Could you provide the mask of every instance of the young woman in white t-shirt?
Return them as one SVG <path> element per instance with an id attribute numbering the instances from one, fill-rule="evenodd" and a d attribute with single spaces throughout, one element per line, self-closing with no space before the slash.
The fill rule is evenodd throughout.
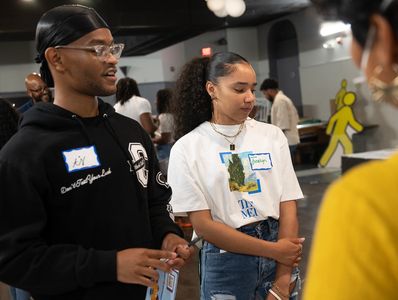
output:
<path id="1" fill-rule="evenodd" d="M 150 102 L 146 99 L 140 96 L 140 94 L 137 83 L 134 79 L 127 77 L 121 79 L 117 82 L 116 101 L 114 107 L 117 112 L 125 116 L 133 119 L 137 121 L 145 130 L 148 134 L 152 136 L 157 128 L 154 123 L 152 117 L 152 111 Z"/>
<path id="2" fill-rule="evenodd" d="M 163 173 L 167 174 L 168 163 L 170 152 L 172 146 L 174 141 L 173 136 L 173 128 L 174 124 L 172 115 L 169 111 L 170 102 L 172 97 L 172 90 L 166 88 L 158 91 L 156 97 L 156 103 L 158 115 L 157 119 L 159 124 L 158 129 L 155 133 L 155 135 L 152 140 L 156 147 L 158 160 L 159 160 L 160 167 Z"/>
<path id="3" fill-rule="evenodd" d="M 220 52 L 209 58 L 197 58 L 186 64 L 176 84 L 176 93 L 173 103 L 176 142 L 171 151 L 169 163 L 168 179 L 173 191 L 171 203 L 175 213 L 187 213 L 196 233 L 204 238 L 201 254 L 201 299 L 235 299 L 239 300 L 260 299 L 294 299 L 296 293 L 292 293 L 292 288 L 298 284 L 298 271 L 296 267 L 301 258 L 303 238 L 298 238 L 298 222 L 296 212 L 296 200 L 303 196 L 293 169 L 286 138 L 280 128 L 247 118 L 255 104 L 256 74 L 248 61 L 239 55 L 228 52 Z"/>

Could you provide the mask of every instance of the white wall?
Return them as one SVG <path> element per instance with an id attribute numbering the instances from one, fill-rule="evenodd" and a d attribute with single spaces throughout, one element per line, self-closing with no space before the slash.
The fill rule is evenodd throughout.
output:
<path id="1" fill-rule="evenodd" d="M 262 77 L 259 77 L 260 71 L 261 69 L 259 65 L 259 44 L 257 36 L 258 32 L 257 27 L 244 27 L 242 28 L 230 28 L 226 30 L 227 45 L 228 51 L 236 53 L 242 56 L 250 62 L 254 69 L 256 73 L 258 83 Z M 262 94 L 258 91 L 256 92 L 257 97 L 262 97 Z"/>
<path id="2" fill-rule="evenodd" d="M 319 34 L 319 26 L 321 21 L 312 8 L 310 8 L 287 17 L 259 26 L 258 33 L 259 46 L 260 70 L 259 77 L 264 78 L 269 76 L 268 46 L 267 44 L 269 31 L 273 24 L 281 20 L 286 19 L 290 20 L 296 29 L 299 49 L 299 68 L 301 84 L 302 97 L 302 101 L 304 108 L 304 115 L 310 117 L 324 119 L 328 119 L 330 112 L 329 99 L 333 98 L 338 91 L 341 78 L 346 78 L 349 80 L 357 76 L 358 72 L 351 62 L 349 56 L 349 38 L 344 39 L 343 45 L 333 49 L 325 49 L 321 46 L 325 41 Z"/>
<path id="3" fill-rule="evenodd" d="M 186 61 L 185 50 L 184 43 L 182 42 L 175 45 L 169 47 L 160 51 L 163 65 L 163 69 L 164 81 L 169 82 L 175 82 L 177 78 L 179 72 L 181 68 Z"/>
<path id="4" fill-rule="evenodd" d="M 213 31 L 202 34 L 196 37 L 190 39 L 184 42 L 185 51 L 185 55 L 186 61 L 188 61 L 195 57 L 201 56 L 201 49 L 205 47 L 212 47 L 213 53 L 221 51 L 227 51 L 227 45 L 219 45 L 218 42 L 221 39 L 226 38 L 226 30 L 219 30 L 217 31 Z"/>
<path id="5" fill-rule="evenodd" d="M 119 66 L 129 66 L 130 68 L 128 75 L 133 78 L 139 83 L 158 82 L 175 82 L 182 66 L 188 61 L 193 58 L 201 55 L 201 49 L 205 47 L 211 47 L 214 52 L 227 50 L 227 46 L 216 43 L 221 39 L 226 37 L 226 30 L 219 30 L 206 33 L 187 40 L 145 56 L 129 57 L 122 57 L 119 63 Z M 120 73 L 119 77 L 123 77 Z"/>
<path id="6" fill-rule="evenodd" d="M 0 92 L 8 92 L 25 91 L 25 87 L 24 80 L 27 75 L 32 72 L 39 72 L 39 67 L 35 64 L 16 64 L 12 65 L 0 65 Z"/>
<path id="7" fill-rule="evenodd" d="M 350 54 L 351 37 L 343 38 L 343 44 L 333 49 L 325 49 L 321 46 L 327 39 L 319 36 L 319 26 L 322 21 L 318 16 L 313 8 L 309 8 L 283 19 L 289 19 L 295 26 L 297 33 L 299 47 L 300 75 L 304 116 L 326 120 L 330 117 L 330 99 L 334 98 L 340 87 L 340 82 L 344 77 L 348 82 L 347 89 L 357 92 L 357 101 L 354 108 L 355 115 L 363 124 L 378 124 L 378 130 L 372 130 L 365 133 L 367 145 L 367 149 L 371 150 L 398 146 L 398 122 L 394 121 L 398 112 L 385 105 L 376 104 L 369 100 L 369 94 L 365 87 L 359 90 L 351 81 L 361 74 L 351 61 Z M 268 62 L 267 47 L 268 33 L 273 23 L 280 20 L 258 26 L 259 56 L 259 72 L 258 77 L 268 77 Z"/>
<path id="8" fill-rule="evenodd" d="M 33 42 L 0 42 L 0 92 L 6 92 L 25 91 L 24 80 L 27 74 L 39 71 L 39 65 L 33 62 L 36 55 Z"/>
<path id="9" fill-rule="evenodd" d="M 246 58 L 247 60 L 257 62 L 259 59 L 259 48 L 257 36 L 257 27 L 242 27 L 240 28 L 230 28 L 226 30 L 226 36 L 228 44 L 228 51 L 234 52 Z"/>
<path id="10" fill-rule="evenodd" d="M 127 76 L 135 79 L 138 83 L 155 82 L 160 82 L 164 81 L 163 65 L 161 57 L 157 57 L 154 55 L 146 55 L 148 56 L 128 57 L 122 57 L 119 62 L 117 66 L 128 66 L 129 70 Z M 120 78 L 124 77 L 120 70 L 117 75 L 119 79 Z"/>
<path id="11" fill-rule="evenodd" d="M 145 56 L 126 57 L 122 57 L 118 65 L 121 66 L 129 66 L 129 71 L 127 76 L 134 78 L 138 83 L 161 82 L 172 82 L 176 81 L 178 73 L 182 66 L 186 62 L 185 45 L 184 41 L 163 49 Z"/>
<path id="12" fill-rule="evenodd" d="M 300 68 L 300 72 L 304 111 L 304 115 L 306 116 L 318 118 L 324 120 L 328 120 L 331 112 L 330 107 L 330 99 L 334 99 L 340 87 L 341 80 L 344 78 L 348 81 L 347 89 L 350 90 L 356 89 L 352 83 L 352 79 L 358 76 L 358 71 L 353 66 L 350 60 L 342 60 L 327 64 L 321 63 L 321 64 L 305 66 Z"/>

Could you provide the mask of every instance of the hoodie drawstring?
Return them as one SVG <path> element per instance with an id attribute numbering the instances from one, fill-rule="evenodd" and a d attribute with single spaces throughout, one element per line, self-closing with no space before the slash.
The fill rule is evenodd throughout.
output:
<path id="1" fill-rule="evenodd" d="M 89 144 L 90 145 L 94 145 L 94 143 L 92 139 L 90 137 L 83 122 L 78 116 L 74 114 L 73 116 L 72 114 L 72 118 L 77 121 L 80 126 L 81 130 L 82 130 L 83 134 L 86 138 Z"/>
<path id="2" fill-rule="evenodd" d="M 105 126 L 107 130 L 110 134 L 124 155 L 126 159 L 129 170 L 137 185 L 136 193 L 137 199 L 142 199 L 140 198 L 147 199 L 146 194 L 144 188 L 141 188 L 141 185 L 138 180 L 136 172 L 134 168 L 135 164 L 127 150 L 122 145 L 115 131 L 110 122 L 106 113 L 102 115 L 104 122 Z M 94 145 L 93 139 L 91 139 L 83 122 L 77 115 L 72 115 L 72 118 L 77 121 L 80 126 L 82 132 L 85 137 L 89 143 L 89 145 Z"/>
<path id="3" fill-rule="evenodd" d="M 127 160 L 128 164 L 132 167 L 133 167 L 133 162 L 131 158 L 131 157 L 127 151 L 122 145 L 117 135 L 108 118 L 108 116 L 107 114 L 103 114 L 103 118 L 104 120 L 105 126 L 108 130 L 108 132 L 109 132 L 124 154 Z"/>

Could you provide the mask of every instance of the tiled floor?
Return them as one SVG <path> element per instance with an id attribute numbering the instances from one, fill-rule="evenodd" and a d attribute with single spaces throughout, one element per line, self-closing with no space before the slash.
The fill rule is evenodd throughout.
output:
<path id="1" fill-rule="evenodd" d="M 303 253 L 303 258 L 300 265 L 301 275 L 305 285 L 306 268 L 307 264 L 312 240 L 313 231 L 316 220 L 318 209 L 322 199 L 323 194 L 327 187 L 331 182 L 339 177 L 340 173 L 338 170 L 316 169 L 309 169 L 301 170 L 296 172 L 305 198 L 298 202 L 298 213 L 300 225 L 300 236 L 306 237 Z M 199 299 L 199 287 L 198 264 L 198 256 L 196 251 L 196 254 L 192 260 L 181 270 L 179 283 L 176 300 L 195 300 Z M 185 230 L 186 234 L 190 235 L 189 230 Z"/>

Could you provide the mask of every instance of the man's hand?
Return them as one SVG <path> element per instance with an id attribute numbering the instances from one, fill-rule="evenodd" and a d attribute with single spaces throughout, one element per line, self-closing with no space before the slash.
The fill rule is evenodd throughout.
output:
<path id="1" fill-rule="evenodd" d="M 134 248 L 132 249 L 128 249 L 117 252 L 117 280 L 124 283 L 137 284 L 148 286 L 152 286 L 154 282 L 158 280 L 158 274 L 156 269 L 158 269 L 168 273 L 172 267 L 172 264 L 166 262 L 166 260 L 172 261 L 176 259 L 177 255 L 175 252 L 138 248 Z"/>
<path id="2" fill-rule="evenodd" d="M 174 268 L 180 268 L 184 265 L 186 260 L 188 260 L 193 253 L 194 252 L 194 248 L 193 247 L 189 247 L 187 246 L 188 242 L 184 239 L 175 234 L 171 233 L 168 233 L 163 240 L 162 247 L 160 247 L 164 250 L 171 251 L 177 253 L 178 257 L 174 259 L 168 260 L 168 264 Z"/>

